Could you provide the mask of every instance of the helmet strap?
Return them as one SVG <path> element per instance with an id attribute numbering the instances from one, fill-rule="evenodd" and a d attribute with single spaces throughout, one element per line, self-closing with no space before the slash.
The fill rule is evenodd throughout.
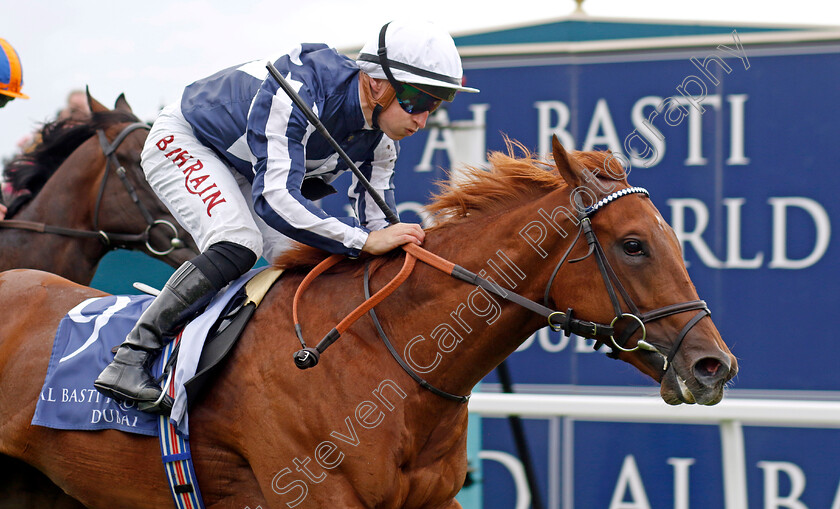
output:
<path id="1" fill-rule="evenodd" d="M 380 65 L 382 68 L 389 82 L 397 93 L 401 93 L 403 87 L 394 77 L 390 68 L 390 63 L 387 56 L 387 50 L 385 42 L 385 35 L 390 22 L 382 26 L 379 35 L 379 45 L 377 53 Z"/>

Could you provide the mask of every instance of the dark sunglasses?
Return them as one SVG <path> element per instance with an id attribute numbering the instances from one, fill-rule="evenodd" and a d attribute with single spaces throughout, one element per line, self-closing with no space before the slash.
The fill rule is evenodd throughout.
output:
<path id="1" fill-rule="evenodd" d="M 417 114 L 427 112 L 432 112 L 438 108 L 443 101 L 409 84 L 400 83 L 401 87 L 396 92 L 397 101 L 404 111 L 410 114 Z"/>
<path id="2" fill-rule="evenodd" d="M 394 88 L 397 100 L 403 110 L 410 114 L 418 114 L 426 112 L 432 112 L 439 107 L 444 100 L 451 102 L 454 98 L 456 90 L 450 88 L 427 85 L 423 85 L 428 91 L 406 83 L 398 82 L 394 77 L 390 68 L 391 64 L 387 56 L 387 50 L 385 46 L 385 34 L 390 21 L 382 27 L 379 34 L 379 47 L 377 55 L 373 61 L 380 64 L 390 84 Z M 415 70 L 415 73 L 423 74 L 422 70 Z"/>
<path id="3" fill-rule="evenodd" d="M 0 94 L 0 109 L 15 98 L 4 94 Z"/>

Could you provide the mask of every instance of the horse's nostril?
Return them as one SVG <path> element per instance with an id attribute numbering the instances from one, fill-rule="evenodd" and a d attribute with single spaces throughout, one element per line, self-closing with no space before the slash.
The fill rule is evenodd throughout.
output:
<path id="1" fill-rule="evenodd" d="M 702 359 L 696 363 L 694 368 L 696 377 L 699 378 L 715 378 L 722 369 L 722 363 L 718 360 L 710 357 Z"/>

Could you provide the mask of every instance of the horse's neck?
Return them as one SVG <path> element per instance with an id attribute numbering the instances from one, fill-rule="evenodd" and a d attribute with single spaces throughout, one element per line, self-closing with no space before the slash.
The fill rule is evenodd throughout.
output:
<path id="1" fill-rule="evenodd" d="M 88 150 L 75 150 L 48 180 L 39 193 L 11 219 L 28 221 L 67 228 L 93 231 L 94 209 L 102 165 L 99 161 L 91 160 Z M 108 249 L 97 240 L 43 233 L 36 233 L 10 229 L 0 229 L 0 244 L 4 254 L 2 268 L 26 267 L 46 270 L 83 283 L 89 282 L 99 261 Z M 94 139 L 85 144 L 95 143 Z M 89 149 L 94 150 L 93 144 Z"/>
<path id="2" fill-rule="evenodd" d="M 397 447 L 401 467 L 404 474 L 422 478 L 424 469 L 436 478 L 443 471 L 458 471 L 465 455 L 467 407 L 435 395 L 411 381 L 380 343 L 372 322 L 365 317 L 352 325 L 352 334 L 326 351 L 319 365 L 302 375 L 292 367 L 290 352 L 297 349 L 291 315 L 291 296 L 304 276 L 290 273 L 257 311 L 262 317 L 246 336 L 233 360 L 237 365 L 226 373 L 251 373 L 252 377 L 224 375 L 220 388 L 240 384 L 243 394 L 254 394 L 252 385 L 274 380 L 290 385 L 281 390 L 289 397 L 269 398 L 277 415 L 286 418 L 292 411 L 312 406 L 312 412 L 301 412 L 299 429 L 311 430 L 318 436 L 336 436 L 326 416 L 332 415 L 337 423 L 352 422 L 350 416 L 343 420 L 344 404 L 374 397 L 395 414 L 378 430 L 383 457 L 389 447 Z M 398 355 L 436 388 L 464 396 L 542 322 L 542 318 L 486 294 L 420 262 L 405 284 L 376 307 L 376 312 Z M 493 268 L 495 264 L 516 286 L 515 291 L 532 299 L 539 299 L 551 271 L 538 253 L 518 235 L 520 230 L 538 217 L 539 207 L 550 209 L 548 201 L 539 200 L 490 217 L 477 217 L 428 233 L 425 248 L 479 274 L 483 269 L 498 282 L 510 287 Z M 311 345 L 328 330 L 348 315 L 362 299 L 359 275 L 341 272 L 325 275 L 313 281 L 300 303 L 303 312 L 302 329 Z M 372 272 L 371 292 L 379 290 L 396 274 L 404 258 L 396 256 Z M 245 418 L 234 425 L 243 428 L 230 435 L 276 437 L 282 434 L 248 431 L 253 421 Z M 559 251 L 557 240 L 542 244 L 547 250 Z M 270 437 L 255 449 L 271 450 Z M 491 310 L 489 302 L 503 310 L 497 317 Z M 396 437 L 405 438 L 398 446 L 387 441 Z M 286 338 L 277 342 L 278 331 Z"/>
<path id="3" fill-rule="evenodd" d="M 101 176 L 102 163 L 89 155 L 96 147 L 92 138 L 70 155 L 47 181 L 42 189 L 29 205 L 22 209 L 20 218 L 79 229 L 91 229 L 93 225 L 93 208 Z"/>

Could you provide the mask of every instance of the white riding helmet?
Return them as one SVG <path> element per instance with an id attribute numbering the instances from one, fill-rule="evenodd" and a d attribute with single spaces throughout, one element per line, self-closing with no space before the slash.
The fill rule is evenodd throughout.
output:
<path id="1" fill-rule="evenodd" d="M 463 73 L 461 60 L 452 38 L 446 31 L 430 22 L 395 20 L 384 25 L 377 36 L 368 41 L 362 49 L 356 61 L 362 71 L 374 78 L 387 79 L 399 93 L 399 83 L 409 83 L 443 100 L 451 101 L 457 91 L 477 93 L 478 89 L 462 86 Z"/>

